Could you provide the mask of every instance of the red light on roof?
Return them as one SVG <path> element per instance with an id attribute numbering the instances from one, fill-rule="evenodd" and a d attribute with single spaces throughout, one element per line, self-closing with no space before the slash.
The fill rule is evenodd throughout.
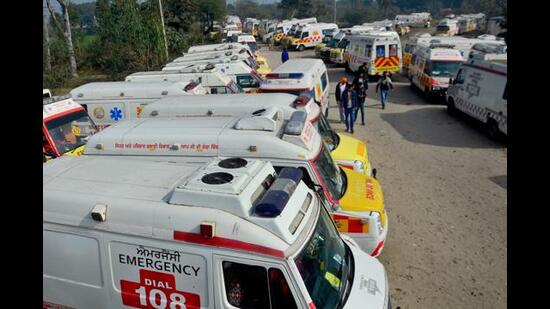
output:
<path id="1" fill-rule="evenodd" d="M 205 238 L 214 238 L 215 234 L 215 223 L 213 222 L 202 222 L 200 226 L 200 234 Z"/>
<path id="2" fill-rule="evenodd" d="M 294 102 L 295 105 L 305 105 L 311 100 L 311 96 L 304 94 L 302 94 L 296 98 Z"/>

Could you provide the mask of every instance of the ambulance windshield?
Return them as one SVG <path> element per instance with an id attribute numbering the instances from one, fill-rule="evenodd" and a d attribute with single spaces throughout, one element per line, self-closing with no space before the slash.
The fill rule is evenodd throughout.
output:
<path id="1" fill-rule="evenodd" d="M 317 127 L 317 129 L 323 140 L 323 141 L 330 151 L 332 151 L 337 148 L 340 141 L 340 139 L 338 135 L 334 132 L 330 126 L 329 122 L 323 114 L 321 114 L 317 121 L 315 123 Z"/>
<path id="2" fill-rule="evenodd" d="M 69 152 L 85 144 L 88 136 L 93 135 L 97 130 L 95 125 L 84 110 L 79 110 L 79 111 L 68 114 L 49 120 L 45 124 L 49 134 L 54 143 L 56 148 L 61 154 Z"/>
<path id="3" fill-rule="evenodd" d="M 349 292 L 349 284 L 350 276 L 353 272 L 352 258 L 348 248 L 340 237 L 329 215 L 325 209 L 321 207 L 320 215 L 315 229 L 310 239 L 302 251 L 298 254 L 294 260 L 297 267 L 307 289 L 316 308 L 341 308 Z"/>
<path id="4" fill-rule="evenodd" d="M 463 62 L 459 61 L 432 61 L 431 74 L 432 72 L 431 76 L 438 77 L 454 77 L 456 74 L 460 65 Z"/>
<path id="5" fill-rule="evenodd" d="M 329 151 L 326 146 L 322 144 L 320 153 L 318 157 L 315 161 L 314 168 L 318 171 L 332 198 L 338 200 L 344 195 L 346 188 L 345 178 L 342 175 L 340 168 L 336 165 L 331 156 Z"/>

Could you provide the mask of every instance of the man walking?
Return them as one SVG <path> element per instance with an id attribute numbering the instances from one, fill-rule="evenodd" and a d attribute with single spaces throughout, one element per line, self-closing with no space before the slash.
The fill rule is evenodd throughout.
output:
<path id="1" fill-rule="evenodd" d="M 346 132 L 354 133 L 353 127 L 355 116 L 355 109 L 357 105 L 357 94 L 353 87 L 351 83 L 346 86 L 346 91 L 342 94 L 341 101 L 344 108 L 345 116 Z"/>
<path id="2" fill-rule="evenodd" d="M 340 117 L 340 121 L 343 122 L 345 121 L 344 110 L 343 105 L 341 101 L 341 95 L 345 92 L 347 83 L 347 77 L 343 76 L 340 80 L 338 84 L 336 85 L 335 96 L 336 100 L 339 110 Z M 328 111 L 327 113 L 327 118 L 328 116 Z"/>
<path id="3" fill-rule="evenodd" d="M 393 85 L 387 71 L 385 72 L 384 72 L 382 77 L 379 80 L 376 87 L 376 92 L 378 93 L 379 88 L 380 90 L 382 109 L 385 109 L 385 102 L 386 102 L 389 91 L 391 88 L 393 91 Z"/>
<path id="4" fill-rule="evenodd" d="M 355 108 L 355 112 L 354 123 L 357 119 L 359 110 L 361 113 L 361 125 L 365 126 L 364 111 L 364 107 L 367 94 L 367 90 L 364 83 L 358 81 L 355 86 L 355 90 L 357 94 L 357 107 Z"/>
<path id="5" fill-rule="evenodd" d="M 285 49 L 284 47 L 281 55 L 281 59 L 282 63 L 285 63 L 288 59 L 289 61 L 289 56 L 288 52 L 286 48 Z"/>

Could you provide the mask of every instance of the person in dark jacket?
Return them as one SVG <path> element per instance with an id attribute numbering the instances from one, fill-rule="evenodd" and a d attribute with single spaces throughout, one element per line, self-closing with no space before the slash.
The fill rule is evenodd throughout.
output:
<path id="1" fill-rule="evenodd" d="M 379 80 L 376 87 L 376 91 L 377 93 L 380 88 L 380 90 L 382 109 L 385 109 L 385 102 L 386 102 L 389 91 L 391 88 L 393 91 L 393 85 L 391 80 L 388 74 L 388 72 L 384 72 L 382 77 Z"/>
<path id="2" fill-rule="evenodd" d="M 354 133 L 353 127 L 355 115 L 355 110 L 357 106 L 357 94 L 355 90 L 351 84 L 347 84 L 346 90 L 341 96 L 341 103 L 344 108 L 346 129 L 346 132 Z"/>
<path id="3" fill-rule="evenodd" d="M 357 94 L 357 106 L 355 110 L 355 114 L 354 123 L 357 119 L 359 110 L 361 113 L 361 118 L 362 120 L 361 125 L 365 125 L 364 110 L 365 102 L 367 94 L 367 90 L 362 82 L 358 81 L 355 85 L 355 90 Z"/>
<path id="4" fill-rule="evenodd" d="M 288 59 L 289 61 L 289 56 L 288 52 L 286 48 L 285 49 L 284 47 L 281 55 L 281 59 L 282 63 L 285 63 Z"/>
<path id="5" fill-rule="evenodd" d="M 341 103 L 341 96 L 343 92 L 345 92 L 347 84 L 347 77 L 343 76 L 342 78 L 341 76 L 340 82 L 336 85 L 335 94 L 336 101 L 339 109 L 340 119 L 341 122 L 345 122 L 344 108 L 343 107 Z M 327 116 L 328 118 L 328 114 L 327 112 Z"/>

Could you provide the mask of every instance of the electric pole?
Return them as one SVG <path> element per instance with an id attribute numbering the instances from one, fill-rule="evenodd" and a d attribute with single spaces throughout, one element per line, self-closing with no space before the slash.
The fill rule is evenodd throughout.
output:
<path id="1" fill-rule="evenodd" d="M 167 39 L 165 27 L 163 15 L 162 2 L 162 0 L 159 0 L 159 7 L 161 20 L 163 32 L 165 47 L 166 61 L 168 61 L 169 57 Z"/>

